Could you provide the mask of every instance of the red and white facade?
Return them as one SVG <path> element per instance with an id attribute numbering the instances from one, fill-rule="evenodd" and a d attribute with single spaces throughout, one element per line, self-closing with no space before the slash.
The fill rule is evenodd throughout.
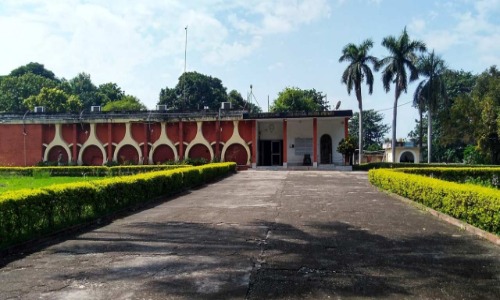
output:
<path id="1" fill-rule="evenodd" d="M 339 141 L 348 135 L 347 125 L 353 111 L 333 111 L 314 114 L 261 114 L 251 115 L 240 112 L 178 114 L 154 112 L 144 112 L 128 114 L 100 113 L 82 115 L 60 114 L 41 114 L 31 113 L 23 115 L 0 114 L 0 166 L 30 166 L 42 161 L 57 161 L 60 152 L 64 161 L 80 165 L 102 165 L 108 161 L 127 162 L 135 164 L 156 164 L 188 158 L 203 158 L 209 161 L 235 161 L 238 165 L 255 166 L 284 166 L 303 165 L 305 156 L 310 156 L 311 166 L 343 164 L 342 155 L 336 152 Z"/>

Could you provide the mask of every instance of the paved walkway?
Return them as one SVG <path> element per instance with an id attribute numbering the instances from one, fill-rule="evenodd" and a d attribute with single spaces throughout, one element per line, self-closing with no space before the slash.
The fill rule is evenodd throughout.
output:
<path id="1" fill-rule="evenodd" d="M 353 172 L 346 173 L 327 171 L 245 171 L 216 183 L 118 220 L 16 260 L 0 264 L 0 298 L 45 299 L 308 299 L 370 298 L 500 299 L 500 248 L 447 224 L 416 208 L 379 192 L 368 184 L 366 174 Z"/>

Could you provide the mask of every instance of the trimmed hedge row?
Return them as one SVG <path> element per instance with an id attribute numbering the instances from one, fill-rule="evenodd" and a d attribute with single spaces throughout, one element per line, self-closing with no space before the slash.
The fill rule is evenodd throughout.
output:
<path id="1" fill-rule="evenodd" d="M 217 163 L 195 167 L 188 167 L 147 173 L 123 177 L 116 177 L 93 182 L 83 182 L 57 185 L 35 190 L 21 190 L 13 192 L 7 192 L 0 195 L 0 249 L 8 247 L 14 244 L 45 235 L 70 226 L 83 223 L 154 198 L 168 196 L 213 180 L 236 170 L 236 163 Z"/>
<path id="2" fill-rule="evenodd" d="M 421 163 L 401 163 L 379 162 L 371 163 L 357 165 L 353 165 L 353 171 L 368 171 L 372 169 L 379 169 L 383 168 L 387 169 L 406 168 L 435 168 L 439 167 L 454 168 L 465 168 L 463 167 L 472 168 L 498 167 L 499 166 L 476 165 L 453 164 L 431 163 L 433 164 Z"/>
<path id="3" fill-rule="evenodd" d="M 168 170 L 187 167 L 191 165 L 134 165 L 132 166 L 115 166 L 111 167 L 103 166 L 67 166 L 45 167 L 0 167 L 0 175 L 4 175 L 33 176 L 39 173 L 47 173 L 51 176 L 63 176 L 74 177 L 91 176 L 95 177 L 112 176 L 119 176 L 130 175 L 154 171 Z"/>
<path id="4" fill-rule="evenodd" d="M 384 169 L 378 169 L 376 170 L 370 170 L 368 174 L 369 180 L 372 184 L 380 188 L 420 203 L 433 209 L 449 215 L 475 226 L 498 235 L 500 234 L 500 191 L 495 189 L 478 186 L 470 184 L 461 184 L 413 174 L 408 174 L 394 170 Z"/>
<path id="5" fill-rule="evenodd" d="M 487 183 L 491 186 L 496 188 L 500 187 L 500 167 L 469 168 L 421 168 L 417 168 L 399 169 L 398 171 L 410 174 L 424 175 L 425 176 L 450 181 L 461 183 L 472 182 L 478 182 Z"/>

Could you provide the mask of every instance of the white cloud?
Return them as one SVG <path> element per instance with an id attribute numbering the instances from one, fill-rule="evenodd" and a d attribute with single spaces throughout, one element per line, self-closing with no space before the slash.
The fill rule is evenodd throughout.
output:
<path id="1" fill-rule="evenodd" d="M 469 51 L 473 51 L 481 62 L 493 64 L 499 63 L 494 61 L 498 56 L 500 49 L 500 25 L 497 14 L 500 9 L 500 0 L 482 0 L 471 3 L 465 2 L 463 7 L 458 8 L 456 3 L 452 3 L 444 4 L 441 16 L 447 11 L 451 11 L 451 15 L 456 24 L 449 26 L 447 30 L 437 29 L 427 31 L 426 28 L 432 28 L 431 22 L 439 22 L 439 17 L 429 22 L 427 27 L 420 31 L 417 23 L 412 22 L 414 32 L 420 33 L 430 49 L 434 49 L 439 52 L 450 51 L 455 47 L 461 47 Z M 458 9 L 466 12 L 456 13 Z"/>
<path id="2" fill-rule="evenodd" d="M 201 61 L 217 66 L 242 60 L 250 56 L 262 46 L 264 39 L 274 34 L 285 34 L 329 15 L 329 2 L 325 0 L 276 0 L 263 2 L 258 0 L 211 1 L 177 0 L 161 1 L 151 0 L 137 1 L 133 0 L 111 1 L 87 0 L 5 0 L 0 3 L 0 37 L 3 42 L 0 60 L 0 74 L 5 74 L 17 67 L 32 61 L 43 63 L 57 75 L 69 79 L 81 72 L 90 73 L 95 84 L 113 81 L 126 88 L 126 92 L 134 94 L 145 100 L 155 98 L 160 85 L 164 86 L 167 79 L 169 85 L 174 85 L 184 66 L 185 26 L 188 25 L 188 71 L 191 62 L 190 57 L 201 57 Z M 152 66 L 158 69 L 158 74 L 148 74 L 145 70 Z M 138 74 L 151 77 L 146 79 L 138 78 Z M 154 91 L 148 94 L 146 86 Z"/>
<path id="3" fill-rule="evenodd" d="M 452 32 L 445 30 L 438 31 L 436 30 L 424 35 L 424 40 L 426 44 L 428 49 L 433 49 L 439 52 L 443 52 L 460 43 L 461 39 L 458 35 Z"/>
<path id="4" fill-rule="evenodd" d="M 425 20 L 418 18 L 413 18 L 408 27 L 409 27 L 409 30 L 413 31 L 418 33 L 423 31 L 425 29 L 426 25 L 426 24 Z"/>

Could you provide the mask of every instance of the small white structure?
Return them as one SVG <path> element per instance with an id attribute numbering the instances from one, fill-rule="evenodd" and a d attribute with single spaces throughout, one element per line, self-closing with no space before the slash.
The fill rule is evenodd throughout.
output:
<path id="1" fill-rule="evenodd" d="M 420 157 L 420 150 L 418 146 L 413 142 L 396 142 L 396 152 L 395 150 L 396 159 L 394 160 L 392 156 L 392 144 L 390 142 L 382 144 L 385 151 L 384 156 L 384 162 L 409 163 L 419 163 Z"/>

